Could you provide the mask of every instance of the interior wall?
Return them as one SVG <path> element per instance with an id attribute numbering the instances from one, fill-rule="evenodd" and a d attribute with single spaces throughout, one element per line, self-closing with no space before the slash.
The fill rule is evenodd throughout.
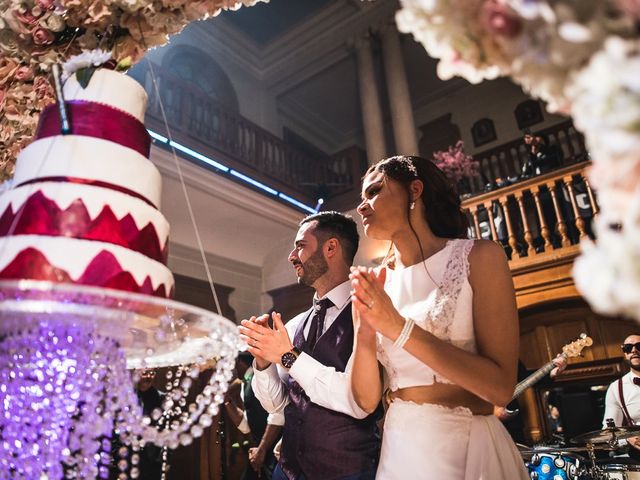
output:
<path id="1" fill-rule="evenodd" d="M 506 79 L 503 78 L 491 81 L 486 81 L 477 85 L 468 85 L 452 92 L 447 95 L 419 107 L 414 111 L 415 121 L 418 127 L 448 113 L 452 113 L 451 121 L 459 127 L 466 153 L 471 154 L 490 149 L 522 137 L 522 132 L 518 127 L 514 112 L 517 105 L 529 98 L 522 91 L 519 87 Z M 493 120 L 496 132 L 496 140 L 478 147 L 474 146 L 471 130 L 474 123 L 484 117 Z M 531 126 L 532 131 L 540 130 L 558 123 L 566 119 L 562 116 L 551 114 L 543 110 L 543 122 Z"/>
<path id="2" fill-rule="evenodd" d="M 229 298 L 229 303 L 235 313 L 235 319 L 239 321 L 261 312 L 262 284 L 262 269 L 208 253 L 206 257 L 215 283 L 233 288 Z M 200 254 L 197 250 L 170 242 L 168 267 L 175 273 L 196 279 L 207 281 L 206 271 Z"/>

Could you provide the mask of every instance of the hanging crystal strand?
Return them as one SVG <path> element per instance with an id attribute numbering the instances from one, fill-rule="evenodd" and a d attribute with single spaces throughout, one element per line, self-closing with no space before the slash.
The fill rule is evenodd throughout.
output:
<path id="1" fill-rule="evenodd" d="M 169 470 L 169 466 L 167 458 L 168 456 L 168 449 L 165 445 L 165 447 L 162 447 L 162 455 L 161 476 L 161 480 L 167 480 L 167 475 Z"/>

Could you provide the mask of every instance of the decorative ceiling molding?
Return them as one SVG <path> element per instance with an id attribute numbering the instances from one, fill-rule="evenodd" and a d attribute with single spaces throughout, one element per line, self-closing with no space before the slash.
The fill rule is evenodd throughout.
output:
<path id="1" fill-rule="evenodd" d="M 383 19 L 392 17 L 398 9 L 397 0 L 380 0 L 371 4 L 371 8 L 360 11 L 354 11 L 346 17 L 337 17 L 317 15 L 293 29 L 268 48 L 269 52 L 265 58 L 266 65 L 263 77 L 270 89 L 277 91 L 279 85 L 289 77 L 295 76 L 297 84 L 302 83 L 310 77 L 327 68 L 327 63 L 321 60 L 326 56 L 339 60 L 350 54 L 348 44 L 352 38 L 366 33 L 372 25 L 377 24 Z M 336 50 L 341 50 L 346 53 L 336 55 Z M 287 88 L 291 88 L 295 85 L 288 81 Z"/>
<path id="2" fill-rule="evenodd" d="M 206 45 L 207 51 L 217 58 L 224 58 L 232 62 L 240 68 L 245 70 L 258 80 L 263 80 L 262 63 L 262 56 L 260 50 L 260 46 L 223 18 L 217 18 L 207 21 L 195 22 L 185 35 L 195 41 L 195 45 L 202 47 Z"/>
<path id="3" fill-rule="evenodd" d="M 189 29 L 189 35 L 194 35 L 196 41 L 214 50 L 218 56 L 223 56 L 250 72 L 254 77 L 265 82 L 275 95 L 281 94 L 334 64 L 350 54 L 348 45 L 349 40 L 368 31 L 370 25 L 377 25 L 386 18 L 391 18 L 398 8 L 397 0 L 379 0 L 375 2 L 361 2 L 368 6 L 362 9 L 354 8 L 352 0 L 343 0 L 321 10 L 282 35 L 265 47 L 259 45 L 225 19 L 219 17 L 209 21 L 197 22 Z"/>
<path id="4" fill-rule="evenodd" d="M 311 78 L 324 72 L 351 55 L 350 48 L 347 47 L 346 43 L 342 43 L 329 52 L 324 52 L 322 56 L 309 63 L 306 58 L 303 64 L 297 65 L 297 70 L 290 69 L 279 72 L 278 78 L 266 80 L 268 89 L 277 97 L 281 97 L 293 89 Z"/>

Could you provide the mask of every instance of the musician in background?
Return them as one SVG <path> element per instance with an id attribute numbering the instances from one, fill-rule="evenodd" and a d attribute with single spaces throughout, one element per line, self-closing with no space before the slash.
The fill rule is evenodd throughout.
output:
<path id="1" fill-rule="evenodd" d="M 547 145 L 543 137 L 532 134 L 531 130 L 525 129 L 523 139 L 528 152 L 528 158 L 523 165 L 522 170 L 521 177 L 525 178 L 546 173 L 559 167 L 562 160 L 562 150 L 556 145 Z"/>
<path id="2" fill-rule="evenodd" d="M 640 334 L 632 334 L 625 338 L 622 348 L 625 363 L 629 366 L 630 371 L 622 377 L 611 384 L 607 391 L 605 403 L 605 412 L 603 420 L 603 428 L 607 428 L 607 420 L 612 419 L 616 426 L 627 426 L 640 424 Z M 630 447 L 629 455 L 640 460 L 640 437 L 634 437 L 627 440 Z"/>
<path id="3" fill-rule="evenodd" d="M 520 406 L 518 399 L 514 398 L 506 407 L 496 407 L 493 412 L 501 420 L 516 443 L 524 444 L 526 441 L 524 430 L 524 424 L 522 416 L 519 412 Z M 567 359 L 560 354 L 551 361 L 557 366 L 548 374 L 551 380 L 564 371 L 567 365 Z M 519 359 L 518 364 L 518 375 L 517 379 L 519 383 L 527 379 L 531 373 Z"/>
<path id="4" fill-rule="evenodd" d="M 277 462 L 273 449 L 280 437 L 284 418 L 281 414 L 268 415 L 253 392 L 251 382 L 254 374 L 252 365 L 253 359 L 251 354 L 243 351 L 239 353 L 236 362 L 236 372 L 242 383 L 240 397 L 243 405 L 236 404 L 232 395 L 228 395 L 225 399 L 224 406 L 226 411 L 234 425 L 243 433 L 251 435 L 251 447 L 248 452 L 249 465 L 243 473 L 241 480 L 270 479 Z"/>

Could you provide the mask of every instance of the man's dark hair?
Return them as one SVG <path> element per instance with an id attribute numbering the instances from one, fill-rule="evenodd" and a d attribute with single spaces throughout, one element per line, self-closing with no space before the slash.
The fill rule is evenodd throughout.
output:
<path id="1" fill-rule="evenodd" d="M 352 217 L 335 211 L 325 211 L 310 215 L 300 221 L 299 226 L 315 221 L 316 223 L 313 233 L 320 245 L 330 238 L 335 238 L 340 242 L 344 255 L 344 259 L 348 265 L 352 265 L 359 243 L 359 236 L 356 224 Z"/>

